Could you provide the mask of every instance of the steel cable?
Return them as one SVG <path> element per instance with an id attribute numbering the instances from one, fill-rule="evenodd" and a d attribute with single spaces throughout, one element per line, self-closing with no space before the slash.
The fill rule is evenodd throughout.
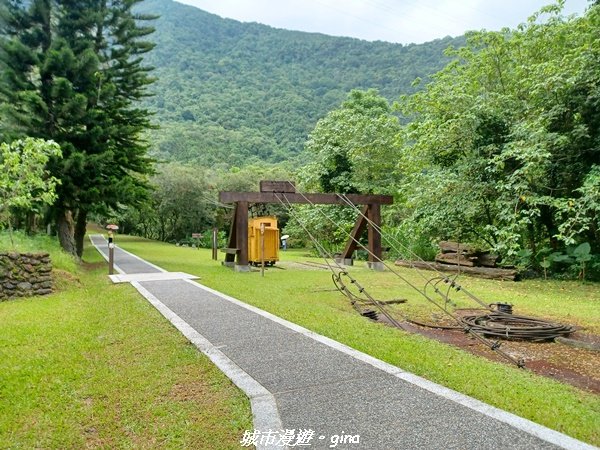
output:
<path id="1" fill-rule="evenodd" d="M 501 344 L 498 342 L 490 342 L 479 333 L 472 331 L 471 326 L 463 322 L 432 298 L 425 292 L 416 286 L 391 267 L 381 258 L 373 253 L 350 233 L 345 233 L 359 246 L 366 251 L 392 273 L 399 278 L 431 303 L 442 311 L 456 322 L 462 328 L 464 332 L 469 333 L 476 339 L 486 346 L 500 355 L 507 360 L 521 368 L 524 368 L 524 361 L 516 359 L 500 349 Z M 369 296 L 370 302 L 374 305 L 397 327 L 404 329 L 398 321 L 396 321 L 384 307 L 376 302 L 376 300 Z M 294 216 L 303 229 L 308 233 L 310 238 L 315 242 L 314 238 L 292 212 L 291 204 L 283 192 L 275 195 L 278 197 L 282 195 L 288 203 L 288 210 L 292 216 Z M 339 229 L 343 229 L 338 223 L 318 208 L 319 213 L 323 216 Z M 302 196 L 307 203 L 314 207 L 316 205 L 302 193 L 297 193 Z M 336 262 L 342 272 L 347 276 L 347 272 Z M 477 299 L 479 303 L 488 308 L 490 307 Z M 358 285 L 361 289 L 359 292 L 363 293 L 363 288 Z M 357 284 L 354 279 L 353 283 Z"/>
<path id="2" fill-rule="evenodd" d="M 523 340 L 535 342 L 549 341 L 559 337 L 567 335 L 575 331 L 573 327 L 566 325 L 558 324 L 535 318 L 524 316 L 500 313 L 491 313 L 482 315 L 469 315 L 460 319 L 471 328 L 475 332 L 480 333 L 486 336 L 492 336 L 510 340 Z"/>
<path id="3" fill-rule="evenodd" d="M 404 329 L 404 327 L 376 300 L 359 284 L 357 280 L 350 276 L 348 273 L 335 259 L 313 235 L 298 217 L 294 213 L 291 204 L 284 193 L 279 194 L 275 193 L 276 197 L 292 217 L 294 217 L 298 223 L 307 234 L 317 248 L 317 250 L 331 271 L 333 281 L 337 288 L 349 298 L 354 309 L 363 315 L 369 312 L 360 310 L 357 303 L 360 302 L 376 307 L 396 328 Z M 355 295 L 346 285 L 342 280 L 343 276 L 347 277 L 352 285 L 354 285 L 360 294 L 364 294 L 366 299 L 363 299 Z M 328 260 L 331 259 L 338 269 L 337 273 Z M 287 205 L 282 201 L 279 195 L 282 195 L 285 200 Z"/>
<path id="4" fill-rule="evenodd" d="M 339 198 L 356 211 L 366 220 L 369 225 L 379 232 L 379 233 L 394 250 L 399 251 L 394 246 L 392 241 L 393 241 L 418 260 L 428 265 L 430 269 L 438 273 L 442 281 L 449 284 L 448 292 L 445 295 L 434 285 L 434 292 L 447 300 L 451 288 L 458 292 L 461 291 L 466 295 L 486 309 L 490 310 L 490 307 L 455 281 L 458 274 L 457 274 L 452 281 L 447 275 L 440 271 L 431 264 L 423 259 L 409 248 L 393 237 L 388 237 L 383 231 L 381 227 L 370 219 L 355 205 L 350 200 L 345 194 L 337 194 Z M 432 280 L 424 275 L 418 268 L 411 266 L 426 282 L 426 287 L 430 284 Z"/>
<path id="5" fill-rule="evenodd" d="M 425 291 L 428 285 L 434 286 L 434 291 L 448 301 L 450 289 L 454 288 L 457 292 L 461 291 L 486 309 L 491 312 L 487 314 L 466 316 L 459 319 L 462 324 L 474 332 L 487 336 L 491 336 L 511 340 L 525 340 L 533 342 L 551 340 L 557 337 L 567 335 L 575 331 L 574 327 L 567 325 L 557 324 L 541 319 L 515 315 L 493 310 L 490 305 L 486 304 L 473 294 L 468 291 L 454 280 L 450 281 L 447 276 L 425 261 L 395 238 L 391 238 L 398 244 L 418 259 L 427 264 L 441 276 L 429 280 L 416 268 L 414 269 L 426 280 Z M 380 226 L 371 220 L 343 194 L 337 194 L 345 203 L 356 211 L 389 242 L 388 236 L 384 234 Z M 460 329 L 465 327 L 451 326 L 441 326 L 408 320 L 422 326 L 447 329 Z M 436 285 L 442 282 L 449 283 L 448 292 L 444 295 Z"/>

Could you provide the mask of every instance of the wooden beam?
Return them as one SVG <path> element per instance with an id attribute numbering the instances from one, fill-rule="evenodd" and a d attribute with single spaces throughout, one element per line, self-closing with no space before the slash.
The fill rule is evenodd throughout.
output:
<path id="1" fill-rule="evenodd" d="M 288 193 L 264 192 L 235 192 L 225 191 L 219 193 L 219 201 L 223 203 L 248 202 L 253 203 L 277 203 L 314 204 L 337 204 L 347 206 L 346 202 L 336 194 L 324 193 L 312 193 L 308 194 Z M 346 197 L 355 205 L 363 205 L 370 204 L 374 205 L 387 204 L 393 204 L 393 197 L 386 195 L 374 195 L 346 194 Z"/>
<path id="2" fill-rule="evenodd" d="M 342 253 L 341 258 L 346 259 L 351 259 L 354 252 L 358 246 L 357 242 L 360 238 L 364 231 L 368 222 L 365 216 L 367 215 L 369 206 L 365 205 L 362 209 L 361 213 L 358 217 L 345 248 Z"/>
<path id="3" fill-rule="evenodd" d="M 370 223 L 368 229 L 369 253 L 369 262 L 373 263 L 382 261 L 382 254 L 381 235 L 379 230 L 381 227 L 381 221 L 380 204 L 368 204 L 368 216 Z"/>
<path id="4" fill-rule="evenodd" d="M 238 248 L 236 266 L 248 266 L 248 202 L 244 201 L 238 201 L 236 207 L 236 243 L 235 247 Z"/>

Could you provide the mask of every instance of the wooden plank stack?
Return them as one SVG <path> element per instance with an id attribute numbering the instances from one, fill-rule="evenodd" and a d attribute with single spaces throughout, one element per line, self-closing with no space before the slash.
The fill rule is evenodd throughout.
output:
<path id="1" fill-rule="evenodd" d="M 497 256 L 492 254 L 488 251 L 479 251 L 474 247 L 466 244 L 450 241 L 442 241 L 439 243 L 440 251 L 435 257 L 435 261 L 444 264 L 450 264 L 471 267 L 496 267 Z"/>
<path id="2" fill-rule="evenodd" d="M 409 267 L 430 270 L 436 270 L 446 272 L 459 272 L 483 278 L 501 280 L 508 280 L 513 281 L 517 279 L 517 270 L 510 268 L 499 268 L 496 266 L 498 257 L 492 254 L 488 251 L 481 251 L 472 246 L 466 244 L 450 241 L 442 241 L 439 243 L 440 251 L 435 258 L 435 262 L 406 261 L 400 260 L 396 261 L 396 266 Z"/>

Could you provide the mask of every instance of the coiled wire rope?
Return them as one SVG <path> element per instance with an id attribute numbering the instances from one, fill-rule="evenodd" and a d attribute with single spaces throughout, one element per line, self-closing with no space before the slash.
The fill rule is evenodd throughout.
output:
<path id="1" fill-rule="evenodd" d="M 390 241 L 394 241 L 413 257 L 428 265 L 430 269 L 438 273 L 437 277 L 427 279 L 418 268 L 412 266 L 421 276 L 427 280 L 424 291 L 429 286 L 433 286 L 435 292 L 445 298 L 445 303 L 452 303 L 449 297 L 450 290 L 453 289 L 457 292 L 461 292 L 490 312 L 483 314 L 460 317 L 459 321 L 468 326 L 474 332 L 488 336 L 497 337 L 509 340 L 525 340 L 534 342 L 549 341 L 573 333 L 576 329 L 571 326 L 550 322 L 542 319 L 508 313 L 504 311 L 491 309 L 493 304 L 487 304 L 456 282 L 456 278 L 451 279 L 430 264 L 398 240 L 387 236 L 379 225 L 374 222 L 350 201 L 348 197 L 343 194 L 336 194 L 347 206 L 351 207 L 367 221 L 369 225 L 376 229 L 391 247 L 398 251 Z M 412 322 L 422 326 L 451 329 L 458 329 L 462 327 L 442 326 L 413 321 Z M 449 284 L 446 294 L 442 293 L 437 285 L 442 282 Z"/>

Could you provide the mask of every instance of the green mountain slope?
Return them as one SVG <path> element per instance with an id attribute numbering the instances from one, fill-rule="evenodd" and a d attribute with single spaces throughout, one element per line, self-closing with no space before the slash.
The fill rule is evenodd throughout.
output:
<path id="1" fill-rule="evenodd" d="M 240 166 L 260 160 L 274 162 L 290 159 L 301 151 L 307 135 L 321 117 L 341 103 L 352 88 L 376 88 L 390 100 L 413 90 L 411 84 L 416 77 L 424 77 L 439 70 L 447 61 L 442 52 L 449 45 L 461 45 L 463 38 L 447 38 L 420 45 L 404 45 L 327 36 L 320 34 L 282 30 L 255 23 L 244 23 L 227 19 L 169 0 L 148 0 L 142 4 L 140 11 L 161 15 L 155 23 L 156 32 L 152 37 L 158 47 L 145 59 L 156 68 L 154 74 L 158 79 L 151 89 L 156 95 L 148 100 L 149 106 L 156 111 L 156 121 L 162 128 L 152 133 L 153 152 L 161 158 L 198 162 L 204 165 Z"/>

